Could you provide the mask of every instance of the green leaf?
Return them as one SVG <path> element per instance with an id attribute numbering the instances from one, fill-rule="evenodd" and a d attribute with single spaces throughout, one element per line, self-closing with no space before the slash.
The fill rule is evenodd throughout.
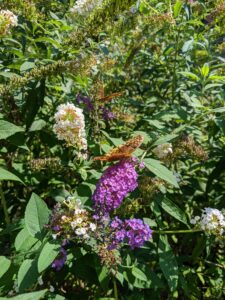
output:
<path id="1" fill-rule="evenodd" d="M 32 236 L 39 236 L 44 225 L 48 223 L 49 216 L 49 212 L 48 208 L 46 204 L 39 196 L 34 193 L 33 193 L 26 207 L 25 214 L 25 224 L 28 231 Z"/>
<path id="2" fill-rule="evenodd" d="M 185 76 L 185 77 L 189 77 L 191 79 L 195 81 L 199 81 L 200 79 L 196 74 L 189 72 L 177 72 L 179 73 Z"/>
<path id="3" fill-rule="evenodd" d="M 27 61 L 25 62 L 20 66 L 20 70 L 21 72 L 29 70 L 35 67 L 35 63 L 33 62 L 29 62 Z"/>
<path id="4" fill-rule="evenodd" d="M 209 73 L 209 66 L 206 62 L 201 69 L 201 73 L 203 77 L 207 77 Z"/>
<path id="5" fill-rule="evenodd" d="M 41 37 L 36 39 L 35 38 L 35 42 L 40 42 L 49 43 L 56 47 L 57 48 L 61 48 L 61 45 L 54 39 L 46 37 Z"/>
<path id="6" fill-rule="evenodd" d="M 8 78 L 17 77 L 21 77 L 17 74 L 12 72 L 4 71 L 6 72 L 2 71 L 4 72 L 0 72 L 0 76 L 2 76 Z"/>
<path id="7" fill-rule="evenodd" d="M 4 120 L 0 120 L 0 140 L 2 139 L 6 139 L 12 135 L 13 135 L 18 132 L 23 132 L 24 130 L 23 128 L 15 125 L 14 124 Z"/>
<path id="8" fill-rule="evenodd" d="M 34 121 L 29 129 L 30 132 L 35 131 L 39 131 L 43 129 L 46 125 L 47 124 L 46 121 L 45 121 L 41 119 L 39 120 Z"/>
<path id="9" fill-rule="evenodd" d="M 38 273 L 37 266 L 37 260 L 27 259 L 25 260 L 24 260 L 18 272 L 18 282 L 19 290 L 22 291 L 32 287 L 32 285 L 36 283 L 39 275 Z"/>
<path id="10" fill-rule="evenodd" d="M 163 136 L 159 138 L 159 139 L 154 142 L 153 146 L 157 146 L 170 141 L 176 138 L 177 137 L 179 136 L 176 134 L 169 134 L 164 136 Z"/>
<path id="11" fill-rule="evenodd" d="M 97 271 L 98 279 L 102 288 L 106 290 L 108 289 L 109 279 L 110 278 L 109 274 L 109 270 L 104 266 L 97 266 L 96 271 Z"/>
<path id="12" fill-rule="evenodd" d="M 11 261 L 4 256 L 0 256 L 0 278 L 7 272 L 10 267 L 11 263 Z"/>
<path id="13" fill-rule="evenodd" d="M 44 290 L 43 290 L 35 292 L 20 294 L 20 295 L 8 298 L 4 297 L 0 297 L 0 300 L 9 300 L 7 299 L 16 300 L 38 300 L 43 299 L 43 298 L 47 291 L 47 289 L 46 289 Z"/>
<path id="14" fill-rule="evenodd" d="M 32 236 L 31 236 L 26 227 L 25 226 L 17 235 L 15 241 L 15 247 L 17 251 L 28 251 L 38 240 Z"/>
<path id="15" fill-rule="evenodd" d="M 132 271 L 133 276 L 143 281 L 147 281 L 148 280 L 147 277 L 144 272 L 137 268 L 138 267 L 134 267 L 133 266 Z"/>
<path id="16" fill-rule="evenodd" d="M 181 222 L 187 225 L 187 219 L 185 213 L 173 202 L 169 199 L 164 196 L 158 196 L 160 197 L 156 197 L 156 200 L 159 205 L 169 214 Z"/>
<path id="17" fill-rule="evenodd" d="M 177 289 L 178 281 L 178 267 L 176 259 L 173 253 L 169 243 L 166 235 L 160 235 L 159 244 L 158 246 L 159 262 L 160 267 L 167 281 L 171 291 L 175 291 Z"/>
<path id="18" fill-rule="evenodd" d="M 175 16 L 175 18 L 179 16 L 180 13 L 182 8 L 183 2 L 179 0 L 177 0 L 173 8 L 174 18 Z"/>
<path id="19" fill-rule="evenodd" d="M 0 181 L 3 180 L 16 181 L 18 181 L 22 183 L 24 182 L 18 177 L 12 173 L 7 170 L 0 167 Z"/>
<path id="20" fill-rule="evenodd" d="M 153 159 L 149 158 L 145 158 L 147 159 L 144 159 L 145 166 L 153 173 L 160 178 L 175 186 L 179 188 L 176 177 L 173 174 L 173 173 L 164 166 L 162 165 L 160 161 Z"/>
<path id="21" fill-rule="evenodd" d="M 45 270 L 54 260 L 57 256 L 59 252 L 60 248 L 61 247 L 57 244 L 47 242 L 44 246 L 38 258 L 38 271 L 39 273 Z"/>

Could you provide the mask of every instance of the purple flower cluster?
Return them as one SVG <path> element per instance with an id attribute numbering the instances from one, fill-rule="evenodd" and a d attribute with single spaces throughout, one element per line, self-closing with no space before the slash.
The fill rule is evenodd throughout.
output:
<path id="1" fill-rule="evenodd" d="M 67 254 L 66 250 L 62 247 L 61 246 L 60 252 L 56 259 L 54 260 L 52 264 L 52 268 L 57 269 L 55 270 L 60 271 L 64 265 L 66 261 L 67 257 Z"/>
<path id="2" fill-rule="evenodd" d="M 96 212 L 102 215 L 107 215 L 111 211 L 118 207 L 126 196 L 129 193 L 135 190 L 138 185 L 137 181 L 138 175 L 135 169 L 136 161 L 137 160 L 131 159 L 127 160 L 122 160 L 114 165 L 111 166 L 106 169 L 96 186 L 96 189 L 92 197 L 95 207 Z"/>
<path id="3" fill-rule="evenodd" d="M 86 107 L 89 112 L 92 111 L 93 111 L 94 107 L 92 103 L 90 98 L 86 96 L 81 96 L 83 95 L 79 94 L 77 95 L 77 99 L 76 99 L 78 104 L 83 103 Z"/>
<path id="4" fill-rule="evenodd" d="M 111 222 L 110 226 L 112 230 L 111 242 L 110 249 L 115 249 L 120 242 L 126 241 L 132 249 L 143 246 L 144 242 L 149 240 L 152 236 L 152 231 L 149 226 L 139 219 L 131 219 L 123 221 L 121 220 L 117 217 L 115 217 L 115 219 Z"/>
<path id="5" fill-rule="evenodd" d="M 109 109 L 105 107 L 103 107 L 102 110 L 102 115 L 104 120 L 108 121 L 116 118 L 115 114 Z"/>

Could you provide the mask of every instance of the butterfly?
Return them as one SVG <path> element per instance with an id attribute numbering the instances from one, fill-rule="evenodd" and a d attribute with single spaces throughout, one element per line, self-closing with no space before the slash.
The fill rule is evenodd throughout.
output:
<path id="1" fill-rule="evenodd" d="M 104 103 L 109 101 L 113 99 L 113 98 L 117 98 L 123 95 L 123 92 L 117 92 L 113 93 L 109 95 L 103 97 L 97 100 L 103 102 L 104 102 Z"/>
<path id="2" fill-rule="evenodd" d="M 105 103 L 108 102 L 114 98 L 117 98 L 123 95 L 124 93 L 123 91 L 119 92 L 115 92 L 109 95 L 105 96 L 104 86 L 102 85 L 101 85 L 98 92 L 97 97 L 98 97 L 97 101 L 100 101 Z"/>
<path id="3" fill-rule="evenodd" d="M 113 161 L 120 160 L 126 158 L 130 158 L 132 154 L 142 143 L 144 139 L 143 136 L 139 135 L 136 136 L 130 139 L 123 144 L 113 149 L 105 155 L 101 156 L 98 156 L 94 158 L 95 162 L 96 160 L 105 161 Z"/>

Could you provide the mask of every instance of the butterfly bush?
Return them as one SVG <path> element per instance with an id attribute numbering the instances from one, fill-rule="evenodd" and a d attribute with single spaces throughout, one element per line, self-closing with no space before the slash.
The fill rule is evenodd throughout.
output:
<path id="1" fill-rule="evenodd" d="M 9 10 L 0 10 L 0 35 L 4 35 L 8 34 L 11 28 L 17 26 L 18 22 L 18 20 L 17 16 L 13 14 L 14 13 Z"/>
<path id="2" fill-rule="evenodd" d="M 152 231 L 147 224 L 146 224 L 140 219 L 128 219 L 123 221 L 117 217 L 115 217 L 112 221 L 110 225 L 110 226 L 112 230 L 111 238 L 112 242 L 110 246 L 111 250 L 117 247 L 121 242 L 127 242 L 128 244 L 132 249 L 143 246 L 144 242 L 149 240 L 152 236 Z"/>
<path id="3" fill-rule="evenodd" d="M 225 216 L 224 212 L 221 212 L 220 210 L 208 207 L 209 208 L 204 208 L 201 216 L 196 216 L 190 221 L 192 225 L 193 224 L 197 226 L 195 227 L 202 229 L 202 230 L 207 232 L 207 233 L 216 235 L 220 236 L 224 234 L 225 226 Z"/>
<path id="4" fill-rule="evenodd" d="M 165 159 L 168 155 L 173 153 L 173 151 L 172 144 L 170 143 L 166 143 L 159 145 L 155 148 L 153 149 L 153 153 L 160 159 Z"/>
<path id="5" fill-rule="evenodd" d="M 78 14 L 84 17 L 88 16 L 91 12 L 103 2 L 102 0 L 77 0 L 75 5 L 71 8 L 71 12 L 74 13 Z"/>
<path id="6" fill-rule="evenodd" d="M 86 159 L 87 143 L 85 129 L 85 123 L 84 119 L 83 110 L 77 107 L 70 103 L 65 104 L 61 104 L 57 109 L 57 111 L 54 117 L 56 122 L 54 125 L 53 129 L 57 136 L 59 140 L 65 140 L 67 144 L 73 146 L 78 147 L 78 151 L 84 151 L 79 155 Z"/>
<path id="7" fill-rule="evenodd" d="M 111 166 L 106 169 L 96 186 L 96 188 L 92 197 L 96 211 L 100 212 L 102 215 L 107 214 L 118 207 L 126 196 L 129 193 L 133 191 L 137 188 L 138 184 L 137 180 L 138 176 L 135 168 L 137 163 L 136 159 L 130 159 L 128 160 L 122 160 L 114 165 Z"/>

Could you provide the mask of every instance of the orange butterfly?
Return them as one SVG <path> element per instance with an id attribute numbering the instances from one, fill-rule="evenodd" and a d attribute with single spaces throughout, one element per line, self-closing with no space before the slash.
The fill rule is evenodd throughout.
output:
<path id="1" fill-rule="evenodd" d="M 123 91 L 119 92 L 115 92 L 109 95 L 105 96 L 105 92 L 104 87 L 102 84 L 99 88 L 97 95 L 97 101 L 100 101 L 105 103 L 108 102 L 114 98 L 117 98 L 123 95 L 124 93 Z"/>
<path id="2" fill-rule="evenodd" d="M 139 135 L 128 140 L 128 141 L 121 145 L 113 149 L 108 153 L 106 155 L 100 156 L 95 157 L 94 160 L 107 161 L 113 161 L 120 160 L 126 158 L 130 158 L 132 154 L 142 143 L 144 139 L 143 136 Z"/>
<path id="3" fill-rule="evenodd" d="M 113 99 L 113 98 L 117 98 L 123 95 L 124 92 L 116 92 L 114 93 L 113 93 L 107 96 L 101 97 L 103 98 L 98 99 L 98 101 L 107 102 Z"/>

